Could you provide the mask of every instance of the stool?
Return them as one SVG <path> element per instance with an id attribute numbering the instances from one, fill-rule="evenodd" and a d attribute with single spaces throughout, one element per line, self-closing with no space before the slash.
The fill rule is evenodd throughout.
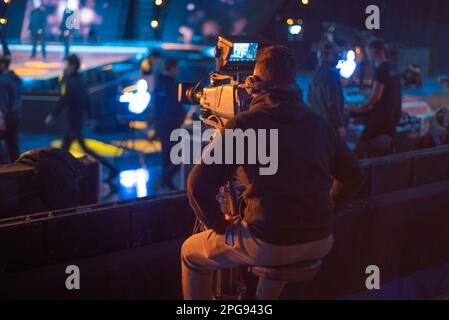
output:
<path id="1" fill-rule="evenodd" d="M 278 300 L 286 284 L 290 282 L 299 283 L 303 283 L 312 280 L 317 274 L 322 264 L 322 260 L 314 260 L 312 261 L 304 261 L 290 265 L 275 267 L 260 267 L 256 266 L 250 268 L 252 273 L 258 277 L 259 279 L 256 296 L 258 300 Z"/>

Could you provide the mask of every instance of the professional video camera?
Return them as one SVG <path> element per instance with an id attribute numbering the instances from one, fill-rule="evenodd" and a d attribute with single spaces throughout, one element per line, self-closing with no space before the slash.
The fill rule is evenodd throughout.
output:
<path id="1" fill-rule="evenodd" d="M 210 85 L 205 87 L 200 87 L 204 79 L 197 83 L 180 83 L 178 90 L 178 98 L 181 103 L 194 105 L 198 103 L 201 107 L 201 114 L 203 122 L 218 129 L 222 128 L 226 123 L 230 119 L 238 113 L 246 110 L 251 98 L 245 90 L 245 81 L 248 76 L 252 74 L 255 64 L 257 52 L 265 45 L 260 39 L 255 37 L 235 36 L 225 37 L 219 35 L 217 45 L 215 50 L 216 66 L 216 70 L 209 75 Z"/>

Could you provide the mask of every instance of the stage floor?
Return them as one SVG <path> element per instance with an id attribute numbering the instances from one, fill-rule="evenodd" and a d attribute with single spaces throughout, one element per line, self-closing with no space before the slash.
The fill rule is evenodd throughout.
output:
<path id="1" fill-rule="evenodd" d="M 199 52 L 210 58 L 212 47 L 155 41 L 139 42 L 132 42 L 97 43 L 93 44 L 73 44 L 70 48 L 70 52 L 79 55 L 82 61 L 82 68 L 84 71 L 98 68 L 106 66 L 110 64 L 116 64 L 134 58 L 139 59 L 147 55 L 151 48 L 156 48 L 172 53 L 181 52 L 183 58 L 186 52 Z M 59 43 L 46 43 L 47 59 L 43 60 L 40 46 L 38 46 L 37 54 L 37 58 L 31 60 L 32 45 L 25 43 L 16 43 L 9 46 L 12 57 L 12 69 L 25 80 L 50 80 L 55 78 L 62 74 L 64 66 L 63 60 L 64 46 Z"/>
<path id="2" fill-rule="evenodd" d="M 25 80 L 49 80 L 59 77 L 63 72 L 64 68 L 63 53 L 51 52 L 47 53 L 47 57 L 44 61 L 40 51 L 35 59 L 30 59 L 30 53 L 23 51 L 12 51 L 12 69 L 21 77 Z M 78 54 L 82 62 L 81 70 L 85 71 L 103 67 L 108 65 L 122 62 L 131 59 L 135 55 L 129 54 L 92 53 L 83 52 Z"/>

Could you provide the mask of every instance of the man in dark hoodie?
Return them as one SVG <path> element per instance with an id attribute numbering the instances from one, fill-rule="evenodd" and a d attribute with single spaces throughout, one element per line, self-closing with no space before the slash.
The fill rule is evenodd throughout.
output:
<path id="1" fill-rule="evenodd" d="M 184 109 L 177 99 L 177 87 L 176 78 L 179 73 L 179 66 L 177 60 L 173 59 L 167 59 L 164 64 L 165 68 L 164 72 L 157 77 L 154 93 L 155 118 L 157 135 L 160 139 L 161 143 L 163 174 L 161 182 L 162 186 L 172 190 L 176 189 L 172 180 L 179 167 L 172 164 L 170 160 L 170 151 L 174 143 L 170 139 L 170 135 L 173 130 L 180 128 L 184 120 L 186 114 Z"/>
<path id="2" fill-rule="evenodd" d="M 45 35 L 46 19 L 45 7 L 43 7 L 40 0 L 35 0 L 34 3 L 35 8 L 31 11 L 30 18 L 29 30 L 31 34 L 32 40 L 32 53 L 31 58 L 35 58 L 37 49 L 37 46 L 39 42 L 41 43 L 42 55 L 45 60 L 46 56 Z"/>
<path id="3" fill-rule="evenodd" d="M 309 110 L 303 103 L 301 93 L 295 82 L 295 62 L 293 53 L 284 46 L 273 46 L 261 50 L 257 55 L 254 77 L 259 83 L 259 89 L 253 92 L 254 98 L 247 112 L 240 113 L 227 123 L 220 136 L 226 140 L 225 130 L 270 129 L 278 131 L 278 139 L 268 143 L 277 143 L 278 169 L 274 175 L 260 175 L 261 164 L 199 164 L 194 167 L 188 179 L 188 194 L 191 206 L 198 218 L 211 230 L 194 235 L 185 241 L 181 250 L 183 295 L 185 299 L 210 299 L 212 291 L 212 271 L 248 265 L 271 266 L 287 265 L 302 261 L 322 258 L 330 252 L 333 242 L 331 222 L 334 205 L 340 205 L 349 199 L 358 189 L 362 180 L 362 175 L 358 162 L 334 129 L 320 117 Z M 225 184 L 235 173 L 244 186 L 241 220 L 226 219 L 215 199 L 220 186 Z M 341 183 L 341 187 L 332 200 L 330 193 L 334 178 Z M 283 289 L 280 282 L 277 289 L 273 291 L 273 299 Z M 222 158 L 226 157 L 227 141 L 223 141 Z M 266 150 L 272 150 L 265 145 Z M 234 162 L 236 156 L 233 151 Z"/>
<path id="4" fill-rule="evenodd" d="M 0 109 L 4 124 L 2 135 L 6 145 L 11 163 L 14 162 L 20 156 L 19 141 L 19 124 L 22 105 L 22 100 L 21 96 L 22 84 L 21 80 L 13 71 L 9 69 L 11 61 L 10 56 L 0 56 Z"/>
<path id="5" fill-rule="evenodd" d="M 61 88 L 61 96 L 54 111 L 47 116 L 45 120 L 45 124 L 51 124 L 56 116 L 60 114 L 63 110 L 67 108 L 67 130 L 63 140 L 62 149 L 68 151 L 72 143 L 76 140 L 84 151 L 95 158 L 103 164 L 110 172 L 108 179 L 110 182 L 118 175 L 118 171 L 113 165 L 90 149 L 86 144 L 83 133 L 84 119 L 85 113 L 91 113 L 90 102 L 86 84 L 85 84 L 79 71 L 82 63 L 77 55 L 72 54 L 67 57 L 66 68 Z"/>
<path id="6" fill-rule="evenodd" d="M 344 116 L 344 103 L 342 86 L 340 80 L 339 74 L 335 68 L 339 59 L 339 55 L 336 46 L 331 43 L 324 43 L 318 52 L 319 60 L 319 65 L 311 77 L 308 94 L 308 103 L 312 111 L 316 113 L 326 120 L 339 134 L 343 139 L 345 135 Z"/>

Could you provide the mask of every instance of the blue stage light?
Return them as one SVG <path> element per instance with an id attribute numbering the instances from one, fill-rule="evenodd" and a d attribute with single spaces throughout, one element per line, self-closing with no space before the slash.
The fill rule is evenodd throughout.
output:
<path id="1" fill-rule="evenodd" d="M 137 114 L 144 112 L 148 106 L 151 100 L 151 96 L 148 90 L 148 85 L 146 80 L 142 79 L 137 82 L 134 90 L 125 92 L 119 97 L 119 101 L 123 103 L 128 103 L 128 108 L 130 112 Z"/>
<path id="2" fill-rule="evenodd" d="M 337 69 L 341 70 L 340 71 L 340 75 L 344 78 L 347 79 L 351 78 L 355 71 L 357 67 L 357 63 L 355 59 L 356 57 L 355 53 L 353 50 L 349 50 L 347 53 L 346 59 L 345 60 L 341 60 L 338 62 Z"/>
<path id="3" fill-rule="evenodd" d="M 293 25 L 289 26 L 288 30 L 291 35 L 299 35 L 302 31 L 302 26 L 298 24 L 297 25 Z"/>
<path id="4" fill-rule="evenodd" d="M 215 58 L 215 47 L 208 47 L 202 50 L 203 54 L 210 58 Z"/>
<path id="5" fill-rule="evenodd" d="M 121 172 L 119 177 L 120 185 L 125 188 L 128 189 L 136 188 L 136 194 L 138 198 L 144 197 L 148 195 L 147 184 L 150 178 L 149 173 L 147 169 L 141 168 L 142 169 L 130 170 L 126 170 Z"/>

